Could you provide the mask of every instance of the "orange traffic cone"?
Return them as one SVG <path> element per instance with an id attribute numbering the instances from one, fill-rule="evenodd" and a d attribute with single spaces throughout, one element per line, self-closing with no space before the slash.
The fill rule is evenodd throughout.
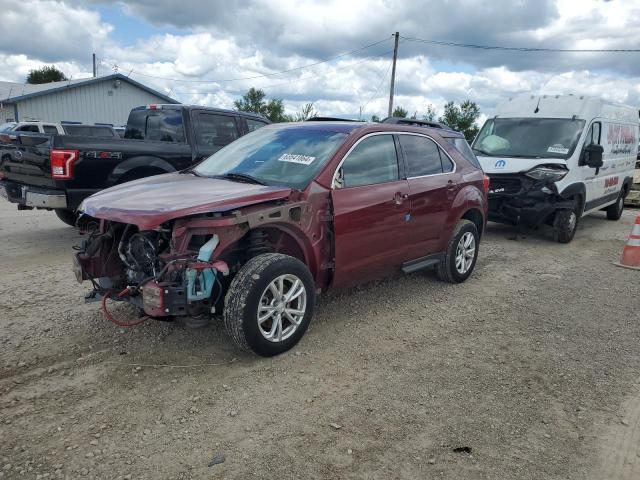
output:
<path id="1" fill-rule="evenodd" d="M 640 216 L 639 214 L 628 239 L 627 243 L 623 249 L 620 259 L 620 262 L 615 264 L 622 267 L 640 270 Z"/>

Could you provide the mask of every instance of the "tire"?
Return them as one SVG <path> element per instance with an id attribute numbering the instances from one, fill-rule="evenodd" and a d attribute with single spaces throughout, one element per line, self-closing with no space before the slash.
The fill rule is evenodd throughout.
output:
<path id="1" fill-rule="evenodd" d="M 470 276 L 474 269 L 477 260 L 479 249 L 479 234 L 476 225 L 472 222 L 468 220 L 460 220 L 457 224 L 454 230 L 450 241 L 447 247 L 444 259 L 436 266 L 436 272 L 439 278 L 443 281 L 451 283 L 459 283 L 463 282 Z M 473 249 L 473 257 L 465 256 L 465 252 L 460 250 L 466 244 L 470 256 Z M 473 245 L 468 244 L 469 237 L 473 239 Z M 463 255 L 464 263 L 460 266 L 461 254 Z M 465 240 L 461 243 L 463 236 Z M 471 263 L 466 264 L 467 260 Z"/>
<path id="2" fill-rule="evenodd" d="M 312 317 L 315 303 L 315 288 L 312 276 L 305 264 L 291 256 L 275 253 L 260 254 L 249 260 L 234 277 L 226 294 L 223 318 L 226 331 L 240 349 L 253 352 L 258 355 L 266 357 L 275 356 L 288 350 L 297 344 L 307 329 Z M 284 287 L 280 290 L 284 295 L 296 293 L 302 286 L 303 293 L 298 294 L 291 302 L 281 302 L 270 287 L 274 284 L 277 292 L 278 279 L 283 278 Z M 260 324 L 258 318 L 259 305 L 267 318 Z M 291 317 L 290 312 L 299 311 L 298 316 Z M 298 287 L 294 288 L 295 280 L 299 280 Z M 294 318 L 298 323 L 291 322 L 290 318 Z M 280 328 L 276 327 L 280 318 Z M 268 340 L 269 332 L 273 336 Z M 281 337 L 278 341 L 278 331 Z"/>
<path id="3" fill-rule="evenodd" d="M 618 198 L 616 202 L 605 209 L 607 218 L 609 220 L 616 221 L 620 219 L 622 215 L 624 208 L 625 191 L 626 190 L 622 189 Z"/>
<path id="4" fill-rule="evenodd" d="M 75 211 L 66 209 L 55 209 L 55 213 L 60 220 L 64 223 L 75 228 L 77 219 L 78 219 L 78 215 Z"/>
<path id="5" fill-rule="evenodd" d="M 556 234 L 556 238 L 559 243 L 568 243 L 572 240 L 576 233 L 579 221 L 579 216 L 575 209 L 561 209 L 556 211 L 553 222 L 553 227 Z"/>

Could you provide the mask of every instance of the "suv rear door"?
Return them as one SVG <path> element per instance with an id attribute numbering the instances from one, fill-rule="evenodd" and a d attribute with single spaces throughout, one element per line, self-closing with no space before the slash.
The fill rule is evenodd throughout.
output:
<path id="1" fill-rule="evenodd" d="M 365 136 L 356 143 L 345 156 L 335 173 L 332 188 L 332 199 L 334 218 L 335 271 L 333 283 L 336 287 L 360 283 L 362 279 L 384 275 L 398 269 L 407 258 L 406 246 L 408 237 L 409 191 L 393 134 L 384 133 Z"/>
<path id="2" fill-rule="evenodd" d="M 455 164 L 447 153 L 430 137 L 415 133 L 399 133 L 398 138 L 404 156 L 411 208 L 410 230 L 411 240 L 410 250 L 412 258 L 416 259 L 434 253 L 440 253 L 445 224 L 452 203 L 457 192 L 459 181 Z"/>

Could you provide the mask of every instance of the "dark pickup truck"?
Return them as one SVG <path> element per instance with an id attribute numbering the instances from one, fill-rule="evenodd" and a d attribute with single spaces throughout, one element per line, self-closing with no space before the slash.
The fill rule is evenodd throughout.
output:
<path id="1" fill-rule="evenodd" d="M 21 209 L 39 208 L 53 210 L 64 223 L 74 225 L 76 217 L 75 210 L 87 196 L 114 185 L 154 175 L 182 170 L 200 161 L 241 136 L 270 123 L 262 116 L 250 113 L 185 105 L 149 105 L 131 110 L 123 138 L 95 138 L 78 136 L 37 134 L 0 134 L 0 193 Z"/>

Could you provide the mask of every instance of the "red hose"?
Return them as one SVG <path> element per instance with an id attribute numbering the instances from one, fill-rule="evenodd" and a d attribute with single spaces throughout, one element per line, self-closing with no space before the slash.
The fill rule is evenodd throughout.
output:
<path id="1" fill-rule="evenodd" d="M 150 318 L 149 316 L 144 316 L 137 320 L 129 323 L 120 321 L 116 319 L 109 313 L 107 309 L 106 304 L 107 299 L 112 297 L 115 292 L 114 290 L 110 290 L 105 293 L 102 298 L 101 302 L 102 310 L 106 318 L 111 322 L 121 327 L 131 327 L 142 323 Z M 122 298 L 130 293 L 128 288 L 126 288 L 116 295 L 118 298 Z"/>

